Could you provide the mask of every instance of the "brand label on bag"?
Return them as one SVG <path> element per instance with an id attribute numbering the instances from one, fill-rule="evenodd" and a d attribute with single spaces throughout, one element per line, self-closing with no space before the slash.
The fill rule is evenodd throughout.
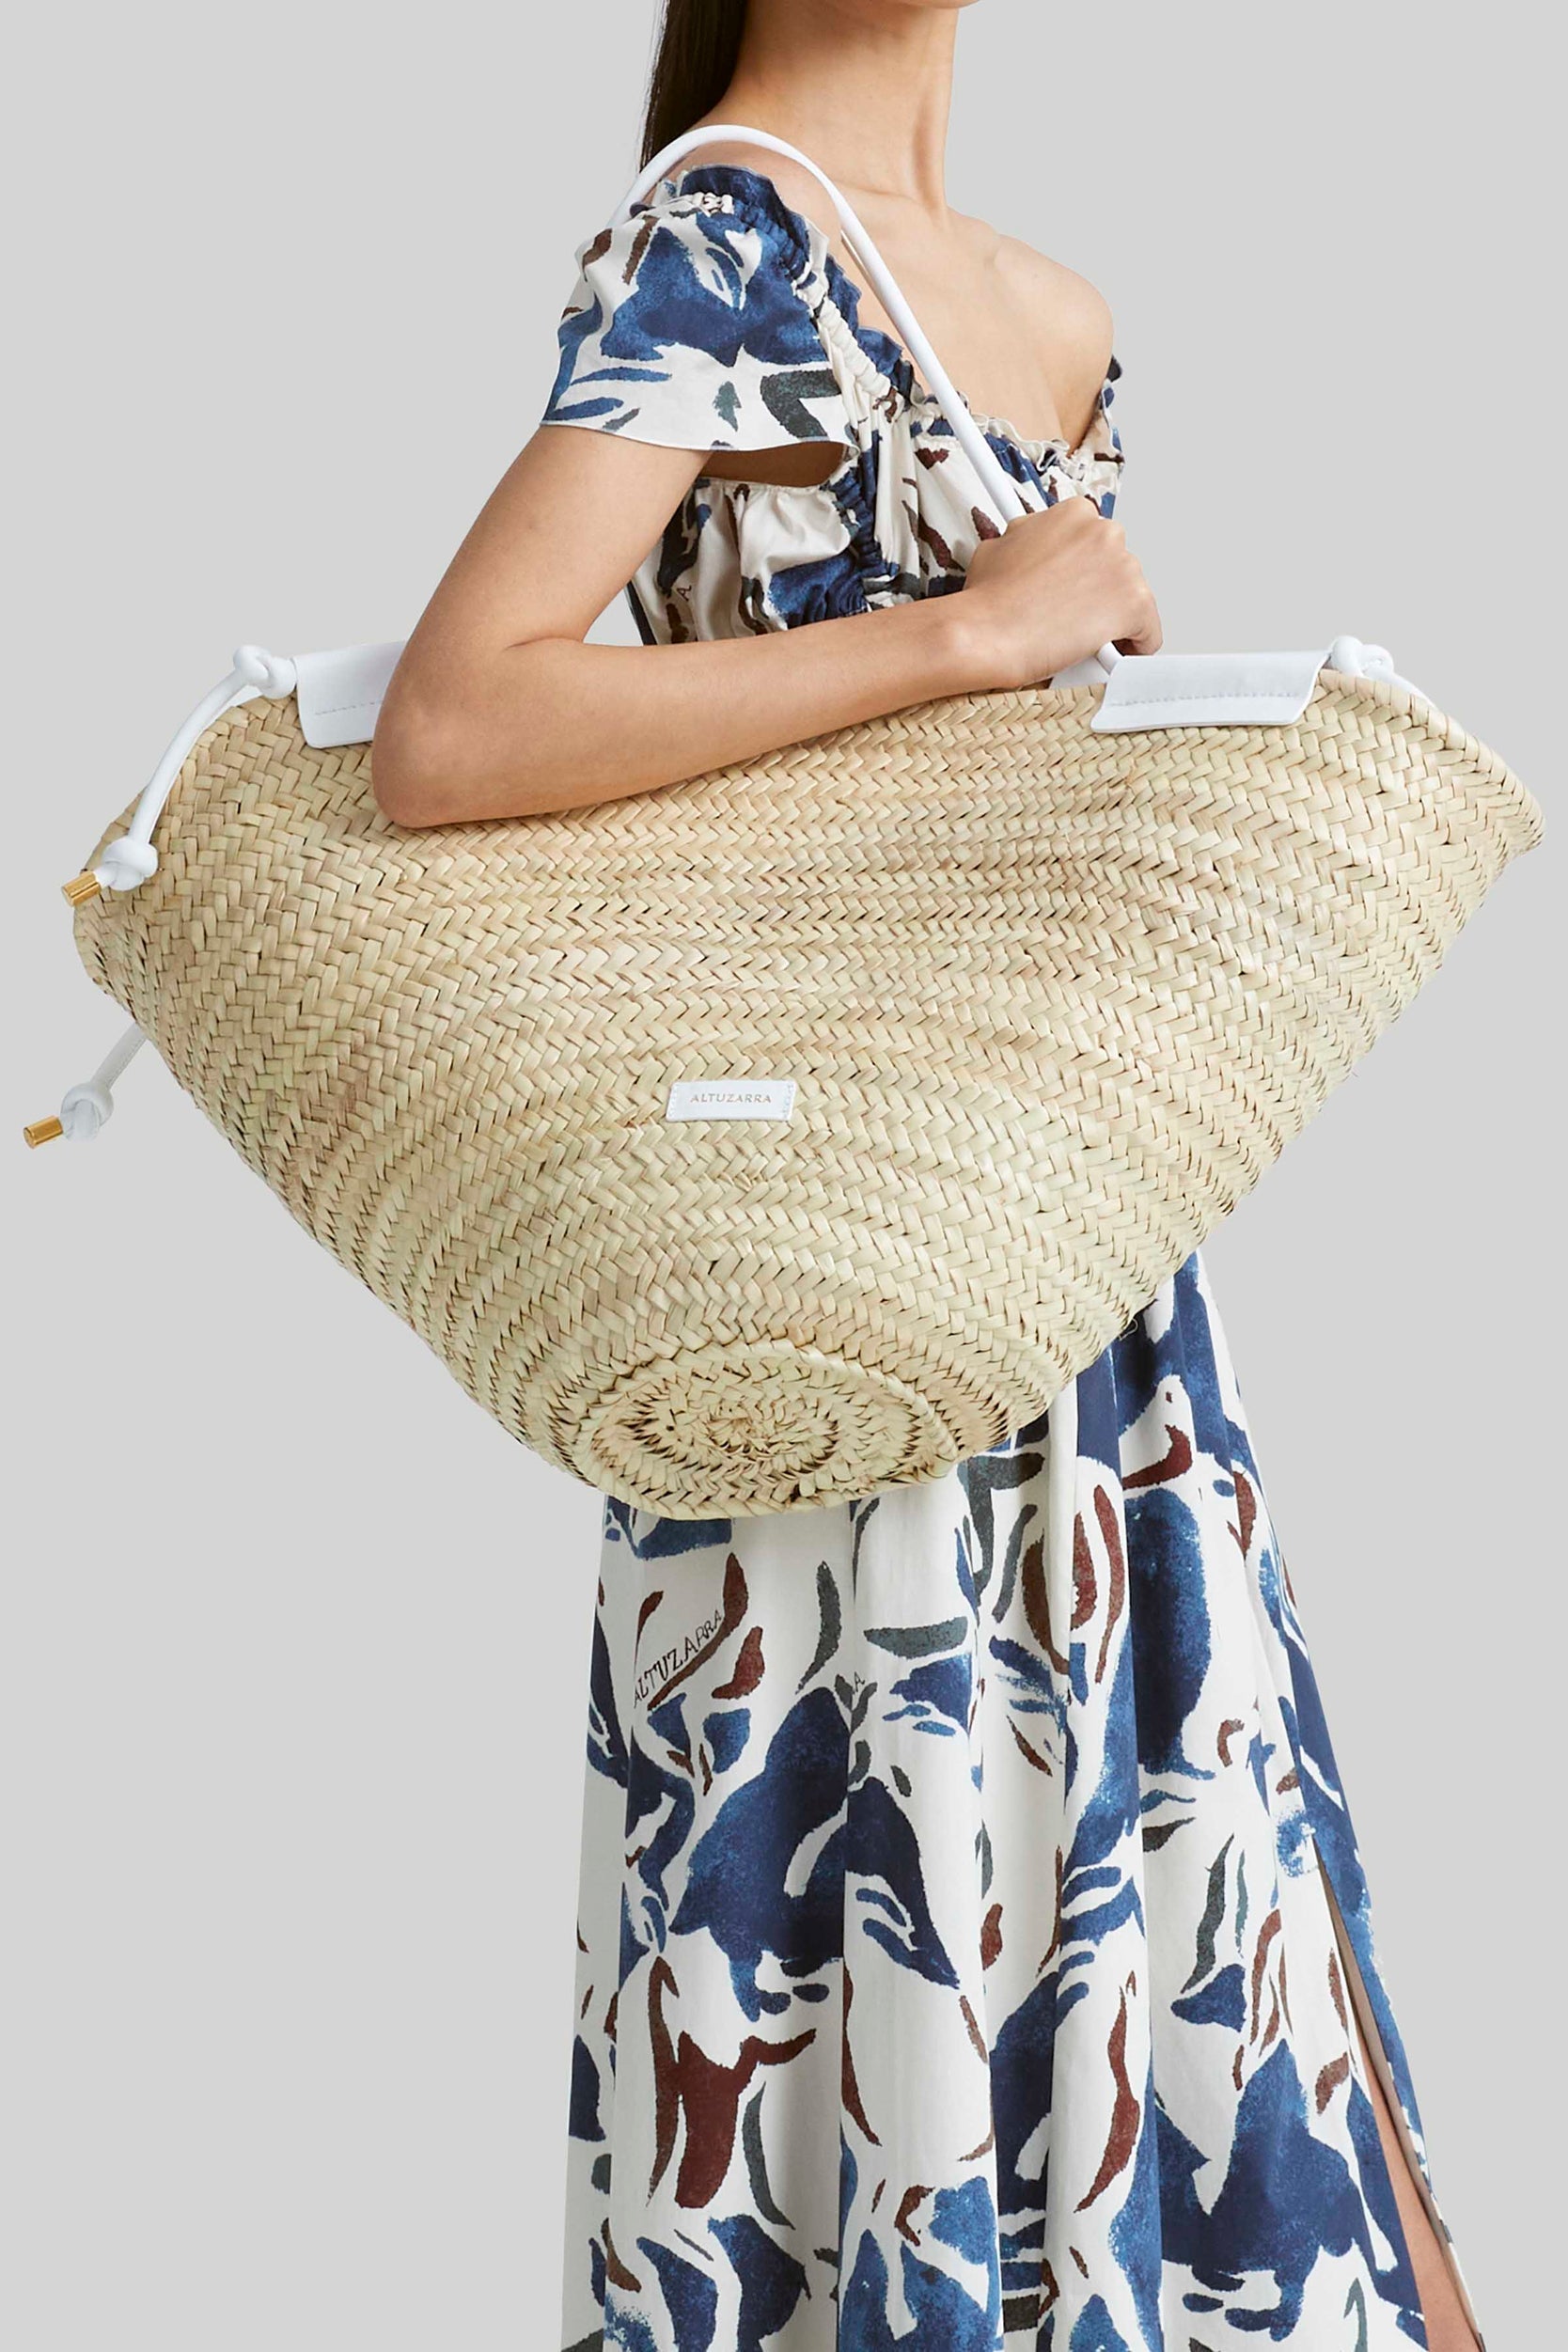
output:
<path id="1" fill-rule="evenodd" d="M 729 1078 L 673 1083 L 665 1115 L 667 1120 L 788 1120 L 792 1117 L 797 1082 L 792 1079 L 760 1078 Z"/>

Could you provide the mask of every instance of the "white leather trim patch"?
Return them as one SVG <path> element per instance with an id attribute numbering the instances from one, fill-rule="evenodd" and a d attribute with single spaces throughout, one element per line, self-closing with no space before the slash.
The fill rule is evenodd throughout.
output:
<path id="1" fill-rule="evenodd" d="M 307 744 L 316 748 L 369 743 L 384 696 L 403 645 L 400 641 L 342 649 L 296 656 L 296 698 L 302 730 Z"/>
<path id="2" fill-rule="evenodd" d="M 1318 651 L 1265 653 L 1123 656 L 1112 671 L 1090 728 L 1095 731 L 1121 731 L 1196 726 L 1282 724 L 1300 717 L 1312 695 L 1325 652 Z"/>

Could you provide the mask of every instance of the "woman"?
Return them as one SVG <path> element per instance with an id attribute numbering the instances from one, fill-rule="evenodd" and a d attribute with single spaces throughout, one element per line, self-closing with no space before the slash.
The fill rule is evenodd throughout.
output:
<path id="1" fill-rule="evenodd" d="M 932 1484 L 886 1490 L 858 1503 L 709 1525 L 605 1504 L 584 1831 L 563 2344 L 711 2352 L 1215 2346 L 1263 2334 L 1302 2350 L 1479 2342 L 1426 2172 L 1410 2075 L 1378 1968 L 1354 1836 L 1205 1278 L 1195 1261 L 1039 1421 Z M 416 630 L 386 699 L 373 750 L 378 798 L 404 824 L 513 815 L 642 792 L 933 697 L 1037 682 L 1111 641 L 1137 652 L 1160 644 L 1154 600 L 1111 514 L 1121 463 L 1107 308 L 1071 271 L 947 208 L 941 168 L 959 0 L 669 0 L 644 151 L 698 122 L 757 125 L 810 153 L 856 207 L 1032 510 L 997 535 L 973 472 L 843 250 L 833 208 L 801 167 L 730 137 L 683 162 L 625 225 L 585 246 L 546 420 L 494 494 Z M 642 647 L 586 646 L 589 624 L 628 578 Z"/>

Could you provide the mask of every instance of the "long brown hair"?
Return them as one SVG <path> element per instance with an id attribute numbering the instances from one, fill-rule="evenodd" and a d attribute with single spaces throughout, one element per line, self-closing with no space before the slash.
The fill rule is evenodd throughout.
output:
<path id="1" fill-rule="evenodd" d="M 643 134 L 642 159 L 645 163 L 714 107 L 734 75 L 745 20 L 747 0 L 666 0 L 651 75 Z"/>

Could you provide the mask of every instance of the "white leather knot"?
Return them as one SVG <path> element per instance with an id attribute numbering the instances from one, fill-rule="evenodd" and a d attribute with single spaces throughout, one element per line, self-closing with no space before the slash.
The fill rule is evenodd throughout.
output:
<path id="1" fill-rule="evenodd" d="M 158 853 L 151 843 L 124 835 L 110 842 L 103 852 L 94 870 L 103 887 L 122 892 L 131 890 L 149 878 L 158 869 Z"/>
<path id="2" fill-rule="evenodd" d="M 138 1025 L 133 1023 L 124 1030 L 88 1079 L 69 1089 L 61 1101 L 58 1113 L 62 1133 L 71 1141 L 92 1141 L 114 1112 L 112 1089 L 148 1040 Z"/>
<path id="3" fill-rule="evenodd" d="M 1390 687 L 1403 687 L 1415 695 L 1415 687 L 1394 668 L 1394 658 L 1385 645 L 1362 645 L 1358 637 L 1336 637 L 1324 659 L 1331 670 L 1342 670 L 1345 678 L 1378 678 Z"/>
<path id="4" fill-rule="evenodd" d="M 1385 647 L 1366 644 L 1354 636 L 1342 635 L 1335 639 L 1326 655 L 1326 666 L 1347 676 L 1374 678 L 1397 682 L 1392 656 Z"/>
<path id="5" fill-rule="evenodd" d="M 254 690 L 270 698 L 284 698 L 295 692 L 297 680 L 294 662 L 290 657 L 274 655 L 259 646 L 245 645 L 236 649 L 232 658 L 234 670 Z"/>
<path id="6" fill-rule="evenodd" d="M 63 1097 L 58 1113 L 66 1137 L 72 1141 L 91 1141 L 113 1113 L 113 1100 L 109 1087 L 93 1080 L 72 1087 Z"/>

